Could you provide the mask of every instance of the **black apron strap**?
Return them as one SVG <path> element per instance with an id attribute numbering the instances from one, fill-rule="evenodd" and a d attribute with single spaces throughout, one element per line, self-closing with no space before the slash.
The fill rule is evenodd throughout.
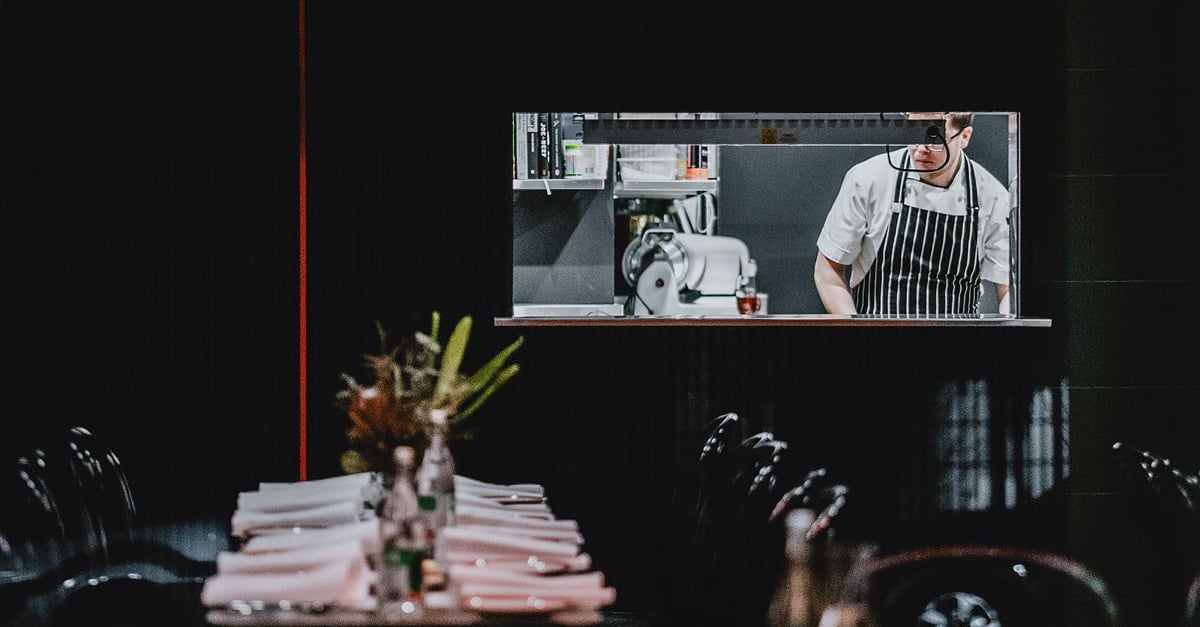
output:
<path id="1" fill-rule="evenodd" d="M 973 162 L 963 154 L 962 156 L 966 170 L 965 175 L 965 182 L 967 189 L 967 210 L 977 210 L 980 206 L 977 183 Z"/>
<path id="2" fill-rule="evenodd" d="M 911 158 L 909 151 L 905 148 L 900 167 L 897 173 L 893 198 L 893 203 L 903 204 L 905 197 L 906 188 L 905 183 L 907 173 L 905 169 L 909 168 Z"/>

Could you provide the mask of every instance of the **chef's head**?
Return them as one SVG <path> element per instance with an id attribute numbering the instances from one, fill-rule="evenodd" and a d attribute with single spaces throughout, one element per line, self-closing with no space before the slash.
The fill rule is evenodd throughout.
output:
<path id="1" fill-rule="evenodd" d="M 916 170 L 935 172 L 947 168 L 954 170 L 962 150 L 968 145 L 972 132 L 973 113 L 969 112 L 909 112 L 907 118 L 912 119 L 945 120 L 945 133 L 937 126 L 931 126 L 926 133 L 925 142 L 908 146 Z"/>

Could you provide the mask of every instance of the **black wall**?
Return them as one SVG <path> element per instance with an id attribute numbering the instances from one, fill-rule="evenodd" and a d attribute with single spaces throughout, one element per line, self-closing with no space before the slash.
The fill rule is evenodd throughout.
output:
<path id="1" fill-rule="evenodd" d="M 1178 559 L 1150 521 L 1128 508 L 1107 449 L 1118 439 L 1151 447 L 1186 468 L 1200 467 L 1197 266 L 1190 251 L 1197 225 L 1199 20 L 1196 7 L 1172 2 L 1071 2 L 1025 10 L 800 12 L 793 16 L 746 9 L 682 13 L 587 10 L 485 20 L 454 4 L 419 10 L 396 3 L 307 2 L 309 476 L 335 475 L 347 423 L 331 404 L 341 370 L 361 374 L 361 354 L 376 349 L 375 320 L 400 333 L 424 326 L 432 308 L 449 320 L 475 315 L 468 364 L 525 334 L 521 374 L 478 414 L 478 440 L 460 445 L 460 471 L 483 479 L 544 482 L 558 515 L 579 519 L 595 562 L 618 590 L 619 609 L 657 611 L 672 597 L 672 568 L 656 552 L 671 544 L 670 495 L 692 468 L 694 435 L 708 420 L 728 410 L 793 442 L 798 466 L 831 465 L 859 485 L 879 523 L 870 531 L 902 544 L 936 528 L 941 537 L 1047 546 L 1075 556 L 1110 581 L 1131 624 L 1170 624 L 1180 584 L 1160 564 Z M 6 453 L 71 424 L 88 424 L 119 447 L 147 518 L 227 517 L 237 490 L 298 477 L 298 120 L 296 3 L 212 3 L 169 9 L 146 2 L 48 8 L 0 3 L 3 122 L 0 204 L 4 216 L 5 418 L 0 431 Z M 510 303 L 509 112 L 521 110 L 787 111 L 922 110 L 1021 110 L 1025 138 L 1023 314 L 1054 319 L 1051 329 L 515 329 L 490 326 Z M 997 420 L 1021 423 L 1028 390 L 1067 383 L 1070 473 L 1047 508 L 966 526 L 932 508 L 892 508 L 927 485 L 911 460 L 929 458 L 927 432 L 938 388 L 981 379 L 997 390 Z M 565 27 L 587 53 L 531 46 L 521 32 Z M 707 44 L 699 61 L 678 52 L 698 37 Z"/>

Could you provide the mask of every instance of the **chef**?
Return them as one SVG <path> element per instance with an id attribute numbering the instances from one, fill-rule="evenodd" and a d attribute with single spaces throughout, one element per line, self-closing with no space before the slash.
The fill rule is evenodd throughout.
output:
<path id="1" fill-rule="evenodd" d="M 930 127 L 924 142 L 867 159 L 849 168 L 818 238 L 813 280 L 827 313 L 934 317 L 978 315 L 982 279 L 995 284 L 1001 313 L 1008 312 L 1010 194 L 1003 184 L 982 166 L 970 160 L 965 152 L 972 134 L 972 112 L 935 114 L 946 121 L 944 134 L 937 124 Z M 847 284 L 845 268 L 852 269 Z"/>

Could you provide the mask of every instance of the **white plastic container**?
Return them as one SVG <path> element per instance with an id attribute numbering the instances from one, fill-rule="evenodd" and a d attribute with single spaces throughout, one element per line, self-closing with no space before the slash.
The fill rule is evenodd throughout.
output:
<path id="1" fill-rule="evenodd" d="M 676 161 L 673 156 L 669 158 L 623 157 L 618 158 L 621 169 L 621 179 L 628 181 L 663 180 L 674 180 L 676 176 Z"/>

